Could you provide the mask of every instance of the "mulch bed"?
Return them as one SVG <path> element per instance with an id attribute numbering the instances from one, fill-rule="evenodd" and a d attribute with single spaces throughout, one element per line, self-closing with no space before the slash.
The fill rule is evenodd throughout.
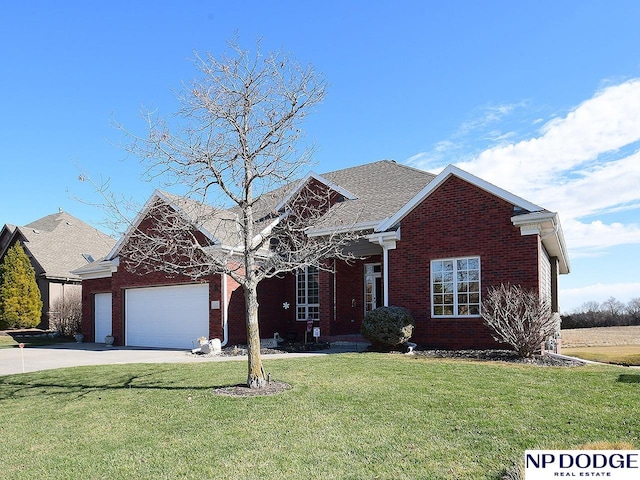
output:
<path id="1" fill-rule="evenodd" d="M 445 358 L 462 359 L 484 361 L 492 361 L 541 366 L 569 367 L 584 366 L 585 362 L 575 359 L 558 356 L 550 354 L 535 355 L 529 358 L 523 358 L 518 356 L 514 351 L 508 350 L 415 350 L 408 354 L 420 358 Z M 298 349 L 291 345 L 287 345 L 286 348 L 280 349 L 261 348 L 261 354 L 265 355 L 297 352 L 314 351 L 306 348 Z M 220 356 L 236 356 L 247 355 L 247 347 L 243 345 L 227 347 L 221 351 Z M 387 353 L 396 354 L 406 354 L 402 351 L 387 351 Z M 320 350 L 323 348 L 316 348 Z"/>
<path id="2" fill-rule="evenodd" d="M 278 394 L 291 388 L 291 385 L 283 382 L 275 381 L 269 381 L 263 388 L 257 389 L 253 389 L 244 384 L 240 384 L 231 386 L 225 386 L 214 388 L 212 392 L 214 395 L 236 397 L 248 397 L 269 395 Z"/>
<path id="3" fill-rule="evenodd" d="M 507 350 L 459 350 L 455 351 L 441 350 L 421 350 L 412 352 L 416 357 L 431 358 L 449 358 L 466 359 L 482 361 L 494 361 L 530 365 L 560 367 L 573 367 L 585 365 L 585 362 L 569 358 L 564 358 L 549 354 L 535 355 L 529 358 L 523 358 L 518 356 L 515 352 Z"/>

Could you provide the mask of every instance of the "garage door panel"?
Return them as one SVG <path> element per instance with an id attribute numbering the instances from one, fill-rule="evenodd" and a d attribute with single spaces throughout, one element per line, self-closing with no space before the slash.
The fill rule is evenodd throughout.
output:
<path id="1" fill-rule="evenodd" d="M 130 289 L 126 291 L 125 304 L 125 326 L 126 344 L 130 346 L 162 347 L 169 348 L 193 348 L 198 337 L 203 336 L 208 337 L 209 293 L 207 284 L 173 286 Z"/>

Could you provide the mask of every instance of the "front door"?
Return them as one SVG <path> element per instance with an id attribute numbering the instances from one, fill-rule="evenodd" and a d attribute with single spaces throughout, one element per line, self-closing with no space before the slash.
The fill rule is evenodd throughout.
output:
<path id="1" fill-rule="evenodd" d="M 365 315 L 376 308 L 383 306 L 382 273 L 380 263 L 374 263 L 372 264 L 365 264 L 364 283 L 364 301 L 365 309 L 364 313 Z"/>

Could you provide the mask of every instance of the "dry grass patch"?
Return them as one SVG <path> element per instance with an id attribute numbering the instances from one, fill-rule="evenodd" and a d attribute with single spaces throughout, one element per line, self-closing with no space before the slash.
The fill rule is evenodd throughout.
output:
<path id="1" fill-rule="evenodd" d="M 631 365 L 635 366 L 640 365 L 640 345 L 621 345 L 619 346 L 600 346 L 588 347 L 566 348 L 562 350 L 562 353 L 570 356 L 592 361 L 623 365 Z"/>
<path id="2" fill-rule="evenodd" d="M 618 327 L 599 327 L 584 329 L 562 330 L 562 353 L 568 355 L 587 360 L 624 365 L 640 365 L 640 326 L 622 326 Z"/>

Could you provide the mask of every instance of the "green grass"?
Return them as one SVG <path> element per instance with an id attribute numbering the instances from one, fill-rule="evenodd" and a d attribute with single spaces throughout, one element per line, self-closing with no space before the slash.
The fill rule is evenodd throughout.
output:
<path id="1" fill-rule="evenodd" d="M 640 402 L 640 373 L 619 367 L 554 368 L 448 360 L 418 359 L 400 355 L 368 354 L 342 354 L 301 359 L 265 360 L 265 368 L 276 379 L 290 383 L 293 388 L 275 396 L 238 398 L 213 396 L 210 388 L 235 384 L 247 374 L 244 362 L 158 365 L 120 365 L 76 368 L 0 377 L 0 433 L 3 443 L 3 476 L 14 479 L 50 478 L 259 479 L 496 479 L 529 448 L 572 448 L 591 441 L 629 442 L 637 446 L 640 430 L 637 413 Z"/>
<path id="2" fill-rule="evenodd" d="M 562 353 L 568 355 L 573 356 L 587 360 L 614 364 L 640 366 L 640 345 L 616 345 L 614 346 L 596 346 L 567 348 L 563 348 Z"/>

